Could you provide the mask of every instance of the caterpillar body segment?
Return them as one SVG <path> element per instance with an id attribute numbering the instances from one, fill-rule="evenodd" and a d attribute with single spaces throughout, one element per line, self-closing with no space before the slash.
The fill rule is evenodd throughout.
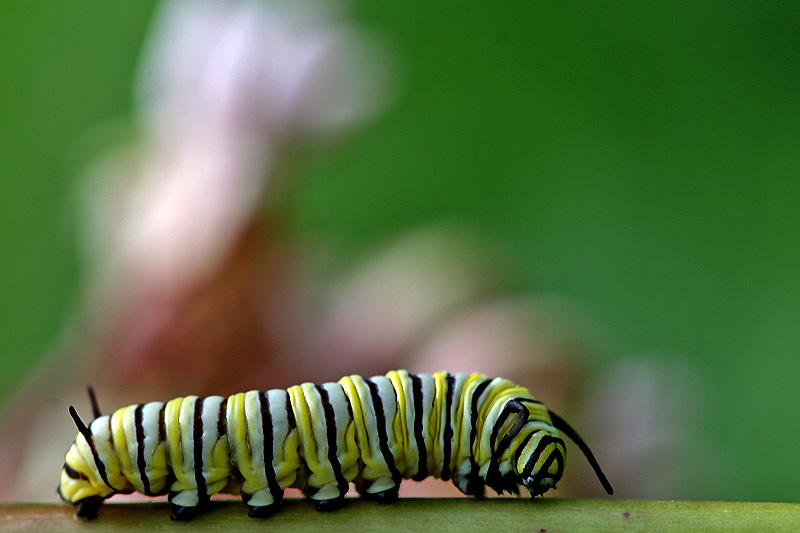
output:
<path id="1" fill-rule="evenodd" d="M 368 379 L 353 374 L 334 383 L 297 385 L 285 390 L 249 391 L 224 398 L 191 396 L 124 407 L 109 415 L 101 415 L 93 398 L 94 420 L 86 427 L 73 408 L 69 410 L 80 432 L 67 453 L 58 489 L 61 498 L 75 506 L 78 517 L 92 519 L 103 501 L 115 494 L 137 492 L 152 496 L 168 494 L 175 519 L 188 520 L 203 510 L 213 493 L 240 494 L 253 517 L 267 517 L 278 509 L 286 487 L 297 487 L 322 510 L 338 509 L 352 482 L 361 496 L 383 502 L 395 501 L 402 479 L 422 480 L 427 477 L 450 479 L 463 493 L 481 498 L 487 486 L 498 493 L 518 493 L 521 484 L 535 497 L 554 487 L 563 474 L 566 452 L 561 430 L 579 445 L 610 495 L 613 491 L 588 448 L 573 429 L 526 390 L 503 378 L 490 379 L 480 374 L 414 374 L 401 370 Z"/>

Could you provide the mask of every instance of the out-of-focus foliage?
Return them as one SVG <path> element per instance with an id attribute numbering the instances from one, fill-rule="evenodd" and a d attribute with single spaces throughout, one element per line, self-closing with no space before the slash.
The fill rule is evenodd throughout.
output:
<path id="1" fill-rule="evenodd" d="M 606 365 L 640 352 L 678 354 L 713 387 L 707 431 L 714 467 L 703 485 L 686 487 L 683 497 L 798 501 L 796 445 L 800 432 L 796 382 L 800 372 L 800 267 L 800 179 L 800 31 L 800 9 L 793 3 L 673 2 L 667 5 L 639 3 L 576 7 L 544 2 L 378 3 L 363 0 L 350 5 L 354 18 L 389 35 L 404 73 L 399 98 L 386 114 L 332 155 L 312 155 L 302 167 L 305 178 L 285 209 L 293 235 L 323 244 L 342 264 L 363 257 L 372 248 L 417 226 L 444 218 L 461 217 L 495 235 L 529 290 L 566 295 L 584 303 L 602 325 L 608 345 Z M 70 196 L 83 164 L 126 128 L 102 123 L 127 117 L 135 65 L 154 3 L 145 1 L 0 2 L 0 239 L 5 253 L 0 268 L 0 397 L 4 398 L 54 340 L 78 290 L 78 261 Z M 683 407 L 691 419 L 692 404 Z"/>

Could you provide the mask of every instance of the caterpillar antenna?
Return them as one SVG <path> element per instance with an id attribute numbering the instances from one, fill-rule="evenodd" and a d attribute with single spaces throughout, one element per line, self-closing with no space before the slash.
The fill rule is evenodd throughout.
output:
<path id="1" fill-rule="evenodd" d="M 614 491 L 612 487 L 585 441 L 579 435 L 565 420 L 552 411 L 548 411 L 553 422 L 555 428 L 563 432 L 578 446 L 594 470 L 600 482 L 607 494 L 612 495 Z"/>

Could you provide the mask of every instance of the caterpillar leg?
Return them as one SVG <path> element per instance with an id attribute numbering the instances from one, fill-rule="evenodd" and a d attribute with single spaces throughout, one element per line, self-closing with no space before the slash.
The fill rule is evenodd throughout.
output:
<path id="1" fill-rule="evenodd" d="M 337 482 L 324 484 L 318 491 L 312 493 L 310 490 L 304 490 L 304 494 L 313 500 L 317 510 L 325 512 L 338 510 L 344 503 L 344 497 L 349 488 L 349 484 L 341 485 Z"/>
<path id="2" fill-rule="evenodd" d="M 452 482 L 463 494 L 481 499 L 485 498 L 485 484 L 484 482 L 477 473 L 477 469 L 474 469 L 466 473 L 454 472 L 452 476 Z"/>
<path id="3" fill-rule="evenodd" d="M 172 511 L 171 519 L 177 521 L 188 521 L 203 513 L 207 507 L 207 502 L 200 502 L 197 490 L 186 490 L 178 492 L 171 492 L 169 495 L 169 501 L 171 505 Z"/>
<path id="4" fill-rule="evenodd" d="M 335 498 L 324 500 L 314 500 L 316 511 L 327 512 L 335 511 L 339 509 L 343 506 L 345 500 L 344 496 L 340 496 Z"/>
<path id="5" fill-rule="evenodd" d="M 283 491 L 272 493 L 269 488 L 264 488 L 252 494 L 243 494 L 243 501 L 247 504 L 249 511 L 249 516 L 255 518 L 267 518 L 276 512 L 281 506 L 283 495 Z"/>
<path id="6" fill-rule="evenodd" d="M 191 520 L 200 514 L 206 509 L 200 506 L 187 507 L 189 506 L 180 506 L 172 503 L 172 512 L 171 519 L 175 521 L 189 521 Z"/>
<path id="7" fill-rule="evenodd" d="M 88 497 L 81 500 L 76 503 L 76 510 L 75 515 L 79 518 L 87 521 L 96 518 L 98 510 L 104 499 L 104 498 L 97 496 L 92 497 Z"/>
<path id="8" fill-rule="evenodd" d="M 398 499 L 399 485 L 401 481 L 390 476 L 382 476 L 375 479 L 365 479 L 362 477 L 357 478 L 354 482 L 357 491 L 362 498 L 381 503 L 392 503 Z"/>
<path id="9" fill-rule="evenodd" d="M 388 504 L 396 502 L 399 497 L 399 486 L 397 485 L 393 487 L 382 491 L 372 493 L 368 492 L 365 492 L 361 494 L 363 498 L 383 504 Z"/>

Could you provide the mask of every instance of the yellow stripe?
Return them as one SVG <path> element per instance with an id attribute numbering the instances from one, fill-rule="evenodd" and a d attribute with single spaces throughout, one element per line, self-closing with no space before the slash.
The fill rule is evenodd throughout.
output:
<path id="1" fill-rule="evenodd" d="M 135 409 L 133 405 L 120 409 L 113 413 L 111 420 L 112 438 L 116 455 L 119 461 L 119 473 L 126 478 L 124 484 L 127 484 L 127 480 L 131 477 L 137 477 L 131 471 L 131 466 L 125 432 L 125 414 L 133 409 Z M 117 474 L 116 469 L 110 468 L 111 471 L 107 473 L 110 482 L 116 486 L 119 487 L 115 479 Z"/>
<path id="2" fill-rule="evenodd" d="M 249 451 L 248 433 L 249 421 L 246 416 L 245 405 L 246 400 L 245 393 L 239 393 L 229 398 L 229 405 L 232 401 L 231 416 L 232 427 L 229 426 L 228 431 L 233 431 L 235 436 L 234 439 L 237 444 L 235 448 L 236 462 L 239 470 L 246 479 L 251 479 L 255 477 L 252 467 L 251 460 L 251 455 Z"/>
<path id="3" fill-rule="evenodd" d="M 373 461 L 369 435 L 366 429 L 366 423 L 364 417 L 363 407 L 361 401 L 354 379 L 363 380 L 360 376 L 348 376 L 340 379 L 338 383 L 341 385 L 350 403 L 351 407 L 357 442 L 356 443 L 359 449 L 362 461 L 366 463 Z"/>
<path id="4" fill-rule="evenodd" d="M 173 489 L 182 490 L 193 487 L 194 481 L 187 474 L 184 470 L 184 464 L 182 451 L 181 413 L 184 398 L 176 398 L 167 403 L 165 415 L 165 421 L 170 464 L 177 481 L 173 485 Z M 189 400 L 190 396 L 185 399 Z"/>
<path id="5" fill-rule="evenodd" d="M 433 447 L 434 461 L 434 468 L 431 472 L 436 478 L 440 477 L 442 466 L 444 450 L 444 427 L 446 399 L 446 372 L 437 372 L 433 374 L 434 382 L 434 400 L 430 416 L 431 424 L 430 423 L 429 437 Z"/>
<path id="6" fill-rule="evenodd" d="M 180 417 L 181 439 L 181 448 L 184 470 L 191 463 L 192 466 L 186 474 L 187 488 L 196 489 L 196 484 L 195 469 L 197 465 L 194 464 L 194 440 L 193 436 L 194 430 L 194 419 L 195 403 L 198 398 L 197 396 L 186 396 L 181 404 Z M 191 462 L 186 460 L 191 457 Z"/>
<path id="7" fill-rule="evenodd" d="M 293 409 L 298 431 L 300 435 L 303 457 L 310 470 L 318 472 L 322 467 L 317 458 L 317 448 L 314 440 L 313 431 L 313 424 L 307 403 L 301 386 L 296 385 L 287 389 Z"/>
<path id="8" fill-rule="evenodd" d="M 408 372 L 402 371 L 390 371 L 386 375 L 394 389 L 396 406 L 395 416 L 391 423 L 392 431 L 391 439 L 394 444 L 397 451 L 395 455 L 395 462 L 398 471 L 402 474 L 407 470 L 406 458 L 410 455 L 409 444 L 408 426 L 406 416 L 408 401 L 404 384 L 404 377 L 407 377 Z M 401 375 L 400 372 L 404 372 L 405 376 Z"/>
<path id="9" fill-rule="evenodd" d="M 459 398 L 454 397 L 454 401 L 458 401 L 458 406 L 452 420 L 455 422 L 455 441 L 451 457 L 456 458 L 456 468 L 471 454 L 469 438 L 470 438 L 470 432 L 464 430 L 467 404 L 471 403 L 474 390 L 478 384 L 484 380 L 485 376 L 475 373 L 467 378 Z M 470 410 L 472 405 L 469 405 Z"/>

